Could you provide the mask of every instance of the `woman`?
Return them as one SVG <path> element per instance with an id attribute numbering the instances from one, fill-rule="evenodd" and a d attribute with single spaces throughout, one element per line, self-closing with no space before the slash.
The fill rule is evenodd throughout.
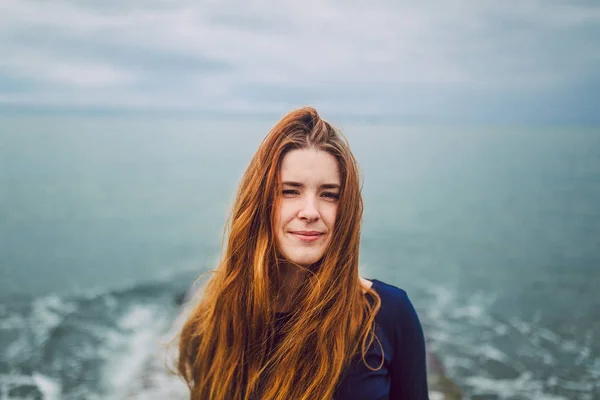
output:
<path id="1" fill-rule="evenodd" d="M 194 400 L 241 400 L 400 399 L 419 400 L 428 398 L 425 362 L 425 345 L 421 325 L 412 304 L 403 290 L 380 281 L 360 278 L 358 272 L 360 228 L 363 209 L 358 167 L 347 143 L 337 131 L 312 108 L 307 107 L 289 113 L 270 132 L 259 147 L 243 177 L 230 218 L 228 239 L 224 257 L 180 333 L 178 370 L 187 382 Z"/>

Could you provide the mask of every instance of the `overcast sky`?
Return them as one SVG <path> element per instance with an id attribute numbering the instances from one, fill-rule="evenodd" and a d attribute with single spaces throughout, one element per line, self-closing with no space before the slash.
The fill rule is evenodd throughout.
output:
<path id="1" fill-rule="evenodd" d="M 0 0 L 0 111 L 123 112 L 187 112 L 249 114 L 280 113 L 308 103 L 327 113 L 354 116 L 393 116 L 408 120 L 455 121 L 502 121 L 587 123 L 600 121 L 600 2 L 547 0 L 493 1 L 471 0 L 437 1 L 370 0 L 366 1 L 287 0 L 259 1 L 237 0 L 69 0 Z"/>

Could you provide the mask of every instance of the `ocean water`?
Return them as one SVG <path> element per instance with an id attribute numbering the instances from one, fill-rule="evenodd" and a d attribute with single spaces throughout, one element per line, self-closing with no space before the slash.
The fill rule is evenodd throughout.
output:
<path id="1" fill-rule="evenodd" d="M 144 386 L 139 374 L 166 335 L 179 309 L 177 300 L 199 274 L 214 266 L 219 255 L 223 226 L 239 180 L 255 149 L 274 121 L 220 121 L 117 118 L 7 117 L 0 118 L 0 399 L 124 399 Z M 364 172 L 365 213 L 361 249 L 361 275 L 386 281 L 406 289 L 420 314 L 429 348 L 437 353 L 467 399 L 600 399 L 600 132 L 598 128 L 473 127 L 411 126 L 341 124 Z"/>

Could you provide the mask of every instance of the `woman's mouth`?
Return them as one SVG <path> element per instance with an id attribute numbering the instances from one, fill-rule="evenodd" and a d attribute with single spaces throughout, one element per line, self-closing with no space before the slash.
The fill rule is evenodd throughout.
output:
<path id="1" fill-rule="evenodd" d="M 301 240 L 305 242 L 311 242 L 315 241 L 320 238 L 323 234 L 322 232 L 314 231 L 292 231 L 291 234 Z"/>

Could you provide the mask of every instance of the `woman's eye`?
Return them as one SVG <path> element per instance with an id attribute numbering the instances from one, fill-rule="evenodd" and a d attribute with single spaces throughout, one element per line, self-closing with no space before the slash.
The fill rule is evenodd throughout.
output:
<path id="1" fill-rule="evenodd" d="M 339 194 L 330 192 L 326 192 L 322 194 L 323 196 L 334 199 L 339 199 Z"/>
<path id="2" fill-rule="evenodd" d="M 295 190 L 291 190 L 287 189 L 289 190 L 283 190 L 283 195 L 294 195 L 299 193 Z"/>

